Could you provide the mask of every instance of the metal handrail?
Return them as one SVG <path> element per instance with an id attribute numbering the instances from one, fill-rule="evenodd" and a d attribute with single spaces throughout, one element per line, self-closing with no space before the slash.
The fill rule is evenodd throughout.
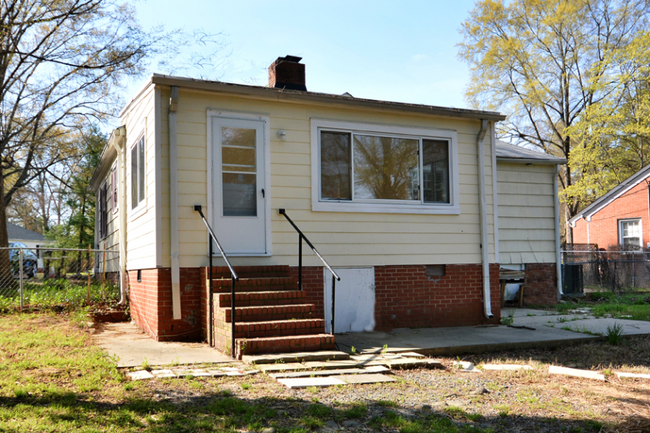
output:
<path id="1" fill-rule="evenodd" d="M 212 259 L 213 253 L 212 246 L 214 241 L 231 274 L 231 356 L 236 359 L 235 348 L 235 337 L 236 319 L 235 310 L 236 306 L 235 299 L 235 285 L 239 278 L 211 227 L 203 214 L 201 205 L 193 205 L 194 211 L 198 212 L 202 219 L 208 231 L 209 235 L 209 303 L 209 345 L 213 347 L 213 287 L 212 268 L 213 270 Z"/>
<path id="2" fill-rule="evenodd" d="M 298 253 L 299 261 L 299 274 L 298 281 L 300 290 L 303 291 L 302 282 L 302 239 L 307 243 L 314 253 L 322 262 L 332 275 L 332 291 L 331 332 L 334 333 L 335 313 L 335 295 L 336 281 L 340 281 L 341 279 L 338 275 L 316 249 L 314 246 L 286 213 L 284 208 L 279 208 L 279 214 L 284 216 L 297 232 L 299 235 L 299 255 Z"/>

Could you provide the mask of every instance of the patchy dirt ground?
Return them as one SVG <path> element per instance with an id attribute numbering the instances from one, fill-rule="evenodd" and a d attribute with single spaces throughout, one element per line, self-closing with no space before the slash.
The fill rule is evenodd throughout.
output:
<path id="1" fill-rule="evenodd" d="M 392 371 L 398 382 L 367 385 L 355 385 L 290 390 L 263 374 L 242 378 L 152 380 L 140 384 L 140 393 L 159 401 L 163 400 L 177 404 L 207 404 L 219 393 L 255 404 L 261 404 L 279 413 L 277 426 L 289 428 L 293 426 L 309 424 L 309 414 L 320 415 L 321 423 L 314 422 L 315 429 L 327 430 L 327 425 L 321 426 L 322 422 L 333 421 L 348 431 L 418 431 L 402 429 L 399 420 L 425 420 L 432 417 L 446 417 L 462 430 L 506 432 L 600 432 L 650 432 L 650 379 L 618 379 L 612 371 L 650 373 L 650 337 L 628 339 L 618 346 L 596 343 L 550 350 L 530 350 L 461 357 L 479 366 L 483 363 L 514 363 L 534 366 L 530 371 L 484 371 L 477 373 L 465 373 L 452 368 L 456 358 L 441 358 L 448 370 L 431 370 L 425 369 Z M 601 371 L 608 378 L 605 382 L 548 374 L 549 364 Z M 355 408 L 364 408 L 351 417 Z M 319 411 L 314 407 L 325 407 Z"/>

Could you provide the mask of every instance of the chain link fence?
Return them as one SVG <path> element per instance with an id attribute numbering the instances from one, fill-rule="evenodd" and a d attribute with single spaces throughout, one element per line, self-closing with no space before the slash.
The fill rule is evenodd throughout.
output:
<path id="1" fill-rule="evenodd" d="M 14 309 L 37 308 L 69 309 L 99 303 L 111 304 L 119 300 L 119 285 L 118 280 L 119 256 L 118 251 L 83 249 L 0 247 L 0 310 L 5 311 Z"/>
<path id="2" fill-rule="evenodd" d="M 569 294 L 581 293 L 585 291 L 605 291 L 620 292 L 650 289 L 650 250 L 627 250 L 622 246 L 616 250 L 599 250 L 595 244 L 567 244 L 562 251 L 562 266 L 564 293 Z"/>

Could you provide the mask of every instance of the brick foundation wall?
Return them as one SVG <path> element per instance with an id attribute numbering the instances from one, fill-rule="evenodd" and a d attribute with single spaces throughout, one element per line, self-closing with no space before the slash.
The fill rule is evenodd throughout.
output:
<path id="1" fill-rule="evenodd" d="M 159 341 L 200 341 L 202 337 L 201 327 L 202 323 L 200 270 L 196 268 L 180 268 L 181 309 L 181 320 L 173 320 L 171 278 L 171 269 L 165 269 L 141 269 L 141 282 L 137 282 L 137 270 L 128 271 L 129 287 L 129 300 L 131 315 L 137 326 L 153 338 Z"/>
<path id="2" fill-rule="evenodd" d="M 499 265 L 490 264 L 492 320 L 486 319 L 483 314 L 483 299 L 482 268 L 480 264 L 465 265 L 446 265 L 444 277 L 427 277 L 425 265 L 375 266 L 375 331 L 386 331 L 401 327 L 426 327 L 469 326 L 481 324 L 497 324 L 500 320 Z M 137 325 L 152 337 L 160 341 L 172 340 L 207 341 L 208 333 L 208 307 L 209 291 L 206 283 L 208 268 L 181 268 L 181 296 L 182 320 L 172 320 L 171 289 L 171 269 L 158 269 L 142 270 L 142 282 L 137 282 L 137 271 L 129 271 L 131 314 Z M 324 317 L 324 280 L 323 267 L 304 267 L 303 272 L 303 289 L 306 295 L 305 302 L 315 304 L 314 317 Z M 531 274 L 540 288 L 544 286 L 543 265 L 538 272 Z M 531 288 L 528 293 L 547 293 L 542 289 Z M 290 268 L 290 275 L 298 276 L 298 268 Z"/>
<path id="3" fill-rule="evenodd" d="M 422 265 L 375 266 L 375 331 L 389 331 L 394 328 L 407 327 L 425 327 L 470 326 L 480 324 L 499 324 L 500 318 L 499 264 L 490 264 L 491 296 L 491 305 L 494 318 L 489 320 L 484 317 L 483 306 L 482 266 L 478 263 L 469 265 L 446 265 L 446 275 L 441 277 L 426 277 L 426 266 Z M 316 304 L 316 317 L 323 317 L 324 284 L 322 267 L 303 268 L 303 286 L 308 302 Z M 298 269 L 291 269 L 297 274 Z"/>
<path id="4" fill-rule="evenodd" d="M 525 305 L 555 305 L 558 301 L 556 263 L 545 263 L 543 264 L 525 264 L 525 274 L 524 296 L 523 301 Z"/>

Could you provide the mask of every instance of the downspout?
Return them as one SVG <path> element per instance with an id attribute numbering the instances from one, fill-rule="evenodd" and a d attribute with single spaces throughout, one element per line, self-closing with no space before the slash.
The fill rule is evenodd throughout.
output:
<path id="1" fill-rule="evenodd" d="M 127 248 L 126 250 L 127 232 L 127 220 L 126 216 L 127 212 L 126 193 L 126 164 L 125 160 L 126 156 L 125 146 L 126 140 L 126 126 L 121 126 L 114 130 L 114 138 L 112 143 L 117 153 L 118 173 L 119 178 L 118 185 L 119 215 L 119 248 L 120 284 L 120 298 L 119 303 L 120 305 L 126 302 L 126 289 L 127 285 L 126 278 Z"/>
<path id="2" fill-rule="evenodd" d="M 493 211 L 494 229 L 493 227 L 494 235 L 494 245 L 495 263 L 500 263 L 499 225 L 498 222 L 499 217 L 498 208 L 498 178 L 496 154 L 496 140 L 495 123 L 491 123 L 492 159 L 493 194 Z"/>
<path id="3" fill-rule="evenodd" d="M 179 220 L 178 209 L 178 179 L 177 160 L 178 156 L 177 141 L 177 107 L 179 96 L 179 92 L 178 87 L 172 85 L 169 104 L 169 141 L 170 177 L 170 213 L 171 271 L 173 320 L 181 320 L 180 276 L 179 247 L 178 224 Z"/>
<path id="4" fill-rule="evenodd" d="M 481 255 L 483 280 L 484 314 L 487 319 L 493 318 L 491 307 L 490 275 L 489 270 L 489 244 L 488 231 L 485 171 L 484 139 L 488 128 L 488 120 L 481 119 L 480 129 L 477 136 L 478 154 L 479 195 L 480 227 L 481 241 L 480 245 L 481 249 Z"/>
<path id="5" fill-rule="evenodd" d="M 563 294 L 562 283 L 561 258 L 561 246 L 560 233 L 559 202 L 558 181 L 558 177 L 560 173 L 560 166 L 559 163 L 556 167 L 556 171 L 553 182 L 554 200 L 555 235 L 556 251 L 556 274 L 557 284 L 558 300 L 560 300 Z M 587 222 L 587 227 L 589 227 L 589 222 Z"/>

